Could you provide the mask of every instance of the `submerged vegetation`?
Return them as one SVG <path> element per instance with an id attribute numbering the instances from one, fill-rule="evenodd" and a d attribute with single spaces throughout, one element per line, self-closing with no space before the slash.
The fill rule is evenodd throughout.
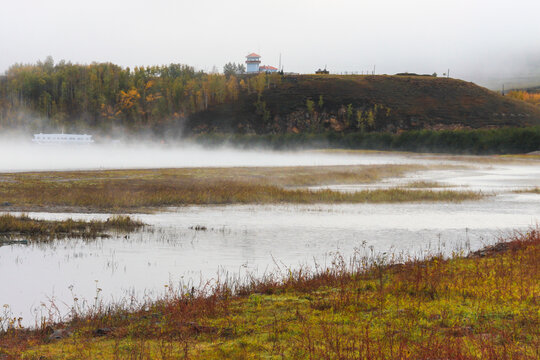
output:
<path id="1" fill-rule="evenodd" d="M 0 333 L 0 353 L 4 358 L 45 359 L 260 359 L 458 359 L 463 360 L 536 359 L 540 357 L 540 318 L 538 299 L 540 288 L 540 230 L 532 230 L 470 254 L 457 253 L 449 259 L 437 254 L 425 259 L 406 259 L 390 254 L 375 255 L 367 249 L 361 250 L 348 261 L 337 255 L 330 265 L 296 270 L 284 269 L 261 279 L 249 278 L 245 281 L 222 279 L 197 289 L 193 288 L 168 289 L 162 299 L 154 302 L 128 302 L 111 306 L 99 301 L 84 314 L 75 307 L 70 321 L 56 324 L 41 323 L 35 330 L 18 329 L 16 320 L 3 319 L 4 327 Z"/>
<path id="2" fill-rule="evenodd" d="M 9 242 L 18 239 L 49 240 L 68 237 L 87 238 L 92 238 L 105 237 L 110 236 L 105 232 L 114 230 L 125 232 L 130 232 L 141 228 L 144 224 L 127 216 L 116 215 L 109 218 L 105 221 L 92 220 L 92 221 L 75 220 L 71 219 L 63 220 L 43 220 L 33 219 L 26 215 L 15 216 L 10 214 L 4 214 L 0 216 L 0 245 L 4 242 Z"/>
<path id="3" fill-rule="evenodd" d="M 351 183 L 367 183 L 376 181 L 384 177 L 398 176 L 421 166 L 401 165 L 382 165 L 378 166 L 343 166 L 287 168 L 203 168 L 185 169 L 127 170 L 2 174 L 0 184 L 0 196 L 4 201 L 4 208 L 23 211 L 40 209 L 60 211 L 64 209 L 82 211 L 139 211 L 157 207 L 214 204 L 319 203 L 397 202 L 420 201 L 455 201 L 474 200 L 484 197 L 481 193 L 465 191 L 437 191 L 396 188 L 350 192 L 342 192 L 325 189 L 311 190 L 300 187 L 309 186 Z"/>

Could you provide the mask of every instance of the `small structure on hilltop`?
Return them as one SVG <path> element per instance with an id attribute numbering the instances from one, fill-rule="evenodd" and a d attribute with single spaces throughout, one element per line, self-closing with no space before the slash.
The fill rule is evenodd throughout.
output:
<path id="1" fill-rule="evenodd" d="M 329 74 L 329 72 L 326 68 L 325 66 L 324 70 L 321 70 L 320 68 L 314 72 L 316 73 L 314 74 Z"/>
<path id="2" fill-rule="evenodd" d="M 278 72 L 278 68 L 272 66 L 266 65 L 264 65 L 259 67 L 259 72 L 273 73 Z"/>
<path id="3" fill-rule="evenodd" d="M 255 53 L 252 53 L 246 56 L 246 71 L 248 74 L 251 73 L 258 73 L 259 71 L 259 67 L 261 62 L 260 60 L 261 56 Z"/>
<path id="4" fill-rule="evenodd" d="M 95 142 L 92 138 L 92 135 L 82 134 L 41 134 L 34 134 L 32 141 L 37 144 L 91 144 Z"/>
<path id="5" fill-rule="evenodd" d="M 246 56 L 246 71 L 248 74 L 261 73 L 275 73 L 279 71 L 279 69 L 275 67 L 269 65 L 265 65 L 261 66 L 261 56 L 255 53 L 252 53 Z"/>

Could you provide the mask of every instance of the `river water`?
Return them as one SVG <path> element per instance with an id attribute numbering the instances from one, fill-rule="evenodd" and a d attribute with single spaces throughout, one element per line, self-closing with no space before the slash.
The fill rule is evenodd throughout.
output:
<path id="1" fill-rule="evenodd" d="M 412 163 L 464 165 L 460 168 L 430 170 L 411 173 L 404 178 L 388 179 L 376 184 L 330 186 L 345 192 L 368 188 L 391 187 L 417 181 L 435 182 L 453 189 L 479 190 L 491 195 L 482 200 L 459 203 L 349 204 L 337 205 L 264 205 L 200 206 L 173 208 L 154 214 L 140 214 L 135 216 L 149 225 L 145 230 L 126 236 L 116 233 L 112 238 L 89 241 L 67 239 L 45 244 L 11 245 L 0 247 L 0 305 L 7 304 L 13 316 L 22 316 L 24 325 L 31 326 L 52 310 L 55 317 L 67 315 L 75 298 L 92 303 L 97 293 L 104 302 L 117 302 L 130 296 L 154 298 L 164 293 L 167 285 L 177 286 L 181 283 L 197 285 L 221 274 L 254 274 L 258 276 L 284 268 L 329 263 L 336 252 L 348 257 L 358 250 L 376 253 L 390 252 L 408 256 L 419 256 L 437 251 L 475 250 L 517 230 L 524 230 L 537 225 L 540 218 L 540 194 L 514 192 L 540 186 L 540 162 L 491 162 L 448 160 L 444 157 L 431 156 L 428 160 L 418 156 L 387 154 L 331 154 L 303 153 L 295 160 L 289 154 L 282 158 L 286 165 Z M 106 219 L 108 214 L 29 213 L 33 217 L 47 219 Z M 279 158 L 266 155 L 265 165 L 283 165 Z M 207 230 L 194 230 L 199 225 Z M 239 166 L 237 160 L 230 165 Z"/>

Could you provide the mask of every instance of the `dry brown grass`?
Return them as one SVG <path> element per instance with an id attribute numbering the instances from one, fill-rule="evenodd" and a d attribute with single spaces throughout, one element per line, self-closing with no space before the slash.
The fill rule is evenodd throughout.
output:
<path id="1" fill-rule="evenodd" d="M 372 190 L 349 193 L 327 190 L 314 191 L 296 188 L 300 186 L 374 182 L 383 178 L 401 176 L 407 171 L 418 170 L 420 166 L 400 165 L 375 166 L 290 167 L 276 168 L 208 168 L 141 170 L 126 170 L 5 174 L 0 177 L 0 194 L 4 207 L 13 210 L 39 210 L 96 211 L 139 211 L 158 207 L 213 204 L 283 203 L 317 203 L 435 201 L 459 201 L 482 198 L 482 194 L 470 192 L 457 192 L 447 191 L 437 192 L 403 189 Z"/>

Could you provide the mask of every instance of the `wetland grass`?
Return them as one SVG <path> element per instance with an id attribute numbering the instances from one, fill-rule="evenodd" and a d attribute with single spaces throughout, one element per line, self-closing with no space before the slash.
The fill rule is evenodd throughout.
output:
<path id="1" fill-rule="evenodd" d="M 540 187 L 536 187 L 536 188 L 525 189 L 519 190 L 514 191 L 514 193 L 529 193 L 540 194 Z"/>
<path id="2" fill-rule="evenodd" d="M 0 197 L 4 202 L 0 209 L 26 211 L 37 210 L 70 211 L 133 212 L 168 206 L 238 204 L 311 203 L 404 202 L 409 201 L 454 201 L 475 200 L 483 197 L 481 193 L 400 189 L 371 190 L 348 193 L 326 190 L 297 189 L 303 186 L 338 184 L 373 183 L 383 178 L 401 176 L 406 172 L 418 170 L 422 166 L 400 165 L 373 166 L 290 167 L 278 168 L 212 168 L 102 171 L 29 173 L 5 174 L 0 176 Z"/>
<path id="3" fill-rule="evenodd" d="M 403 186 L 405 188 L 417 189 L 426 188 L 439 188 L 446 187 L 446 186 L 442 184 L 437 182 L 423 181 L 413 181 L 415 182 L 408 183 Z"/>
<path id="4" fill-rule="evenodd" d="M 0 335 L 0 353 L 4 358 L 45 359 L 260 359 L 430 359 L 491 360 L 508 359 L 527 360 L 538 359 L 540 354 L 540 322 L 538 296 L 540 292 L 540 229 L 532 229 L 526 233 L 518 234 L 498 244 L 467 255 L 458 253 L 450 259 L 435 254 L 423 260 L 393 258 L 387 255 L 370 255 L 369 251 L 348 261 L 336 255 L 329 267 L 285 269 L 283 274 L 271 274 L 239 283 L 232 280 L 219 281 L 212 287 L 171 290 L 159 301 L 130 305 L 106 306 L 99 303 L 86 314 L 75 313 L 69 322 L 43 325 L 35 330 L 19 329 L 15 326 L 4 328 Z M 59 340 L 50 340 L 52 327 L 65 330 Z"/>
<path id="5" fill-rule="evenodd" d="M 21 238 L 29 238 L 33 240 L 49 240 L 68 237 L 87 238 L 107 237 L 106 231 L 114 231 L 131 232 L 142 227 L 144 224 L 127 216 L 116 215 L 112 216 L 105 221 L 92 220 L 92 221 L 75 220 L 71 219 L 63 220 L 43 220 L 33 219 L 24 214 L 17 216 L 9 214 L 0 215 L 0 245 L 4 242 L 10 242 L 14 239 Z"/>

